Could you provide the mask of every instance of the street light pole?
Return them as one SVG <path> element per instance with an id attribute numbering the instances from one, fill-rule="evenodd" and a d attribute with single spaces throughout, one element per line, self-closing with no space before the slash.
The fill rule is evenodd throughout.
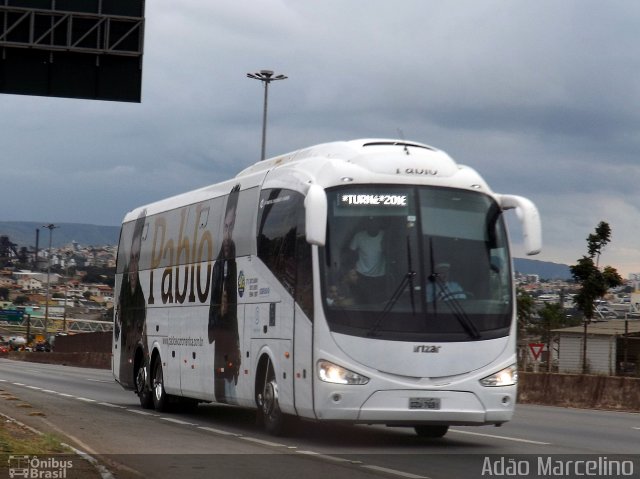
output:
<path id="1" fill-rule="evenodd" d="M 50 278 L 51 258 L 52 236 L 52 230 L 58 227 L 52 223 L 47 225 L 43 225 L 43 228 L 49 229 L 49 243 L 48 252 L 47 275 L 47 281 L 46 298 L 45 311 L 44 330 L 45 342 L 47 339 L 48 320 L 49 312 L 50 288 Z"/>
<path id="2" fill-rule="evenodd" d="M 249 78 L 258 80 L 264 83 L 264 102 L 263 115 L 262 136 L 261 159 L 262 162 L 265 158 L 266 142 L 267 107 L 268 101 L 268 86 L 271 81 L 284 80 L 288 78 L 287 76 L 280 74 L 274 76 L 274 72 L 270 70 L 260 70 L 260 72 L 252 73 L 247 73 L 247 77 Z"/>
<path id="3" fill-rule="evenodd" d="M 65 254 L 66 258 L 65 267 L 65 285 L 64 292 L 65 296 L 64 298 L 63 321 L 63 330 L 66 334 L 67 330 L 67 315 L 66 317 L 67 309 L 67 301 L 68 291 L 69 275 L 68 277 L 69 269 L 69 261 L 72 255 L 68 250 Z"/>

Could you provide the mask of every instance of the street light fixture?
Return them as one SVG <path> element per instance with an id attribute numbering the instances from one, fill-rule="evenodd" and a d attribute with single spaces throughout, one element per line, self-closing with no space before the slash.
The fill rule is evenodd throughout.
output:
<path id="1" fill-rule="evenodd" d="M 264 104 L 263 115 L 262 138 L 261 161 L 265 160 L 266 134 L 267 113 L 268 93 L 268 86 L 271 81 L 284 80 L 288 78 L 287 76 L 280 74 L 274 76 L 274 72 L 270 70 L 260 70 L 260 72 L 252 73 L 247 73 L 247 77 L 249 78 L 258 80 L 264 83 Z"/>
<path id="2" fill-rule="evenodd" d="M 53 229 L 57 228 L 59 227 L 53 224 L 49 224 L 47 225 L 43 225 L 43 228 L 49 229 L 49 240 L 47 270 L 47 281 L 46 298 L 45 311 L 44 330 L 45 342 L 47 339 L 48 320 L 49 312 L 50 288 L 50 278 L 51 258 L 52 236 Z"/>

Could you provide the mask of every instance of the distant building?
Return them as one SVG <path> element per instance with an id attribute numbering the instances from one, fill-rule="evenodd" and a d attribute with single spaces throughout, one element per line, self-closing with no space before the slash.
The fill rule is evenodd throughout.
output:
<path id="1" fill-rule="evenodd" d="M 26 285 L 23 289 L 31 290 L 46 286 L 47 282 L 47 273 L 27 271 L 14 272 L 17 283 L 21 285 Z M 49 276 L 50 283 L 53 285 L 58 283 L 60 279 L 60 275 L 52 272 Z M 29 281 L 33 279 L 33 283 Z"/>
<path id="2" fill-rule="evenodd" d="M 611 320 L 603 322 L 596 322 L 587 324 L 587 365 L 589 374 L 615 375 L 628 370 L 637 371 L 640 359 L 640 320 L 632 320 L 626 321 L 627 332 L 625 335 L 625 320 Z M 583 369 L 583 355 L 584 325 L 567 328 L 552 330 L 559 337 L 558 360 L 558 372 L 563 373 L 581 373 Z M 628 364 L 624 364 L 625 349 Z"/>

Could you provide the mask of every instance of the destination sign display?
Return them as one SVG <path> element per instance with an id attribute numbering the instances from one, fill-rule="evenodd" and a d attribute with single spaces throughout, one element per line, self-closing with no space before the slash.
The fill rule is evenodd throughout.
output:
<path id="1" fill-rule="evenodd" d="M 402 207 L 407 206 L 407 195 L 399 194 L 343 194 L 339 196 L 340 205 L 343 206 L 347 205 L 352 206 L 391 206 Z"/>

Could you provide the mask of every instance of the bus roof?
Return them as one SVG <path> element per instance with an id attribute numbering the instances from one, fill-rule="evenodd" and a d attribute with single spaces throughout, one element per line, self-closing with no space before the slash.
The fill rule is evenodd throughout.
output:
<path id="1" fill-rule="evenodd" d="M 325 187 L 341 184 L 347 179 L 355 184 L 366 183 L 432 184 L 478 190 L 490 194 L 490 190 L 482 178 L 471 168 L 458 164 L 446 153 L 426 144 L 396 139 L 369 138 L 320 144 L 260 161 L 241 171 L 235 178 L 188 192 L 137 208 L 126 215 L 124 222 L 134 220 L 143 209 L 152 214 L 185 205 L 196 203 L 228 193 L 234 184 L 241 183 L 242 189 L 260 185 L 271 188 L 280 187 L 290 187 L 306 191 L 306 184 L 315 183 Z"/>

